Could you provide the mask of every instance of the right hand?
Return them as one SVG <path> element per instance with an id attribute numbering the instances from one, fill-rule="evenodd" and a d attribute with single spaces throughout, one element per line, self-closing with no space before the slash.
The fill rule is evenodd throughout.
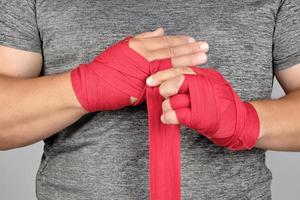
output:
<path id="1" fill-rule="evenodd" d="M 180 73 L 188 66 L 193 66 L 202 64 L 207 61 L 207 56 L 208 46 L 206 42 L 196 42 L 193 38 L 186 36 L 168 36 L 164 35 L 164 30 L 160 28 L 155 31 L 143 33 L 137 35 L 129 40 L 128 44 L 117 43 L 104 51 L 99 55 L 90 63 L 85 65 L 81 65 L 77 68 L 72 70 L 71 74 L 72 84 L 76 95 L 83 108 L 89 112 L 105 110 L 113 110 L 122 108 L 130 105 L 135 102 L 140 90 L 145 87 L 145 79 L 148 77 L 139 77 L 147 75 L 144 71 L 140 70 L 139 65 L 147 65 L 152 61 L 166 59 L 170 58 L 174 70 Z M 132 54 L 129 48 L 134 50 Z"/>

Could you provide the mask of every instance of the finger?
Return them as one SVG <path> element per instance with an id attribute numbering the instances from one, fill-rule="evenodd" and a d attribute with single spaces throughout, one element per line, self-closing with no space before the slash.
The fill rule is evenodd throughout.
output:
<path id="1" fill-rule="evenodd" d="M 189 95 L 185 94 L 177 94 L 167 99 L 162 102 L 162 109 L 164 113 L 169 111 L 172 110 L 177 110 L 175 109 L 190 107 L 190 103 L 191 104 Z"/>
<path id="2" fill-rule="evenodd" d="M 168 58 L 172 58 L 181 56 L 185 55 L 194 54 L 198 52 L 204 52 L 204 53 L 208 52 L 209 47 L 207 43 L 203 41 L 198 42 L 190 43 L 174 47 L 170 47 L 156 50 L 150 52 L 150 60 L 156 60 Z"/>
<path id="3" fill-rule="evenodd" d="M 191 109 L 189 108 L 180 108 L 182 109 L 178 109 L 174 111 L 176 115 L 176 120 L 177 118 L 178 123 L 183 125 L 188 126 L 190 125 L 192 115 L 191 113 Z"/>
<path id="4" fill-rule="evenodd" d="M 195 42 L 195 39 L 191 37 L 182 35 L 178 36 L 164 36 L 148 38 L 139 39 L 143 45 L 145 49 L 150 50 L 156 50 L 165 48 L 178 46 L 186 44 Z"/>
<path id="5" fill-rule="evenodd" d="M 139 39 L 144 38 L 157 37 L 165 35 L 164 34 L 164 29 L 162 28 L 158 28 L 154 31 L 150 32 L 146 32 L 138 34 L 133 38 L 141 38 Z"/>
<path id="6" fill-rule="evenodd" d="M 185 94 L 177 94 L 169 98 L 164 100 L 162 104 L 162 107 L 163 113 L 172 110 L 180 109 L 181 108 L 190 107 L 190 100 L 189 95 Z"/>
<path id="7" fill-rule="evenodd" d="M 177 57 L 171 58 L 173 68 L 174 67 L 182 67 L 191 66 L 195 66 L 199 65 L 204 64 L 207 62 L 207 54 L 204 52 L 198 52 L 194 54 L 185 55 Z"/>
<path id="8" fill-rule="evenodd" d="M 207 62 L 207 56 L 204 52 L 200 52 L 195 54 L 177 57 L 171 59 L 171 63 L 173 67 L 169 69 L 160 71 L 152 75 L 147 78 L 146 83 L 149 86 L 157 86 L 161 84 L 164 81 L 178 75 L 183 74 L 196 74 L 196 72 L 191 68 L 185 66 L 195 66 L 203 64 Z"/>
<path id="9" fill-rule="evenodd" d="M 176 94 L 178 95 L 171 96 L 169 99 L 169 104 L 172 110 L 178 110 L 176 109 L 186 108 L 190 107 L 191 102 L 190 101 L 190 96 L 187 94 Z"/>
<path id="10" fill-rule="evenodd" d="M 189 93 L 190 88 L 191 84 L 196 84 L 201 86 L 202 87 L 209 87 L 207 86 L 212 84 L 211 83 L 205 76 L 197 75 L 199 76 L 189 75 L 184 75 L 184 80 L 181 85 L 178 92 L 179 93 L 183 94 L 184 93 Z M 199 90 L 198 92 L 200 92 Z"/>
<path id="11" fill-rule="evenodd" d="M 163 113 L 167 112 L 171 110 L 172 110 L 172 106 L 171 105 L 169 97 L 168 99 L 165 99 L 162 104 L 162 109 Z"/>
<path id="12" fill-rule="evenodd" d="M 180 123 L 179 122 L 177 118 L 176 114 L 174 110 L 170 110 L 172 111 L 169 111 L 161 115 L 161 121 L 165 124 L 171 124 L 175 125 Z"/>
<path id="13" fill-rule="evenodd" d="M 175 67 L 177 68 L 172 68 L 160 71 L 152 75 L 147 78 L 146 82 L 148 86 L 157 86 L 161 84 L 165 81 L 175 77 L 179 75 L 188 74 L 197 74 L 189 67 Z"/>
<path id="14" fill-rule="evenodd" d="M 184 81 L 185 78 L 184 75 L 179 75 L 167 80 L 160 85 L 159 87 L 159 91 L 160 95 L 167 99 L 168 98 L 173 95 L 177 94 L 181 86 Z"/>

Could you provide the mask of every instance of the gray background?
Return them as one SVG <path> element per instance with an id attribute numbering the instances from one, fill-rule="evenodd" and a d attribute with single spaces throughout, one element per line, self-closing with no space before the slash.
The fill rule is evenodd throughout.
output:
<path id="1" fill-rule="evenodd" d="M 32 200 L 36 199 L 35 194 L 35 175 L 38 168 L 42 150 L 42 144 L 41 142 L 34 145 L 4 152 L 0 152 L 0 200 Z M 272 192 L 273 196 L 273 200 L 300 200 L 300 171 L 299 167 L 300 165 L 300 153 L 273 152 L 269 151 L 267 154 L 267 163 L 273 174 Z M 284 94 L 277 81 L 274 81 L 273 98 L 281 97 Z"/>

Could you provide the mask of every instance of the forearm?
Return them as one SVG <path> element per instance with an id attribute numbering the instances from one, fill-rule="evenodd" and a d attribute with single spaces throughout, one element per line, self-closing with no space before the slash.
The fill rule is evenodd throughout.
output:
<path id="1" fill-rule="evenodd" d="M 272 150 L 291 151 L 300 151 L 300 89 L 287 95 L 279 99 L 273 100 L 263 100 L 255 101 L 251 102 L 255 108 L 258 114 L 260 121 L 260 136 L 256 144 L 256 147 L 266 149 Z"/>
<path id="2" fill-rule="evenodd" d="M 14 148 L 28 145 L 46 138 L 56 133 L 79 119 L 85 112 L 81 107 L 73 91 L 70 79 L 70 73 L 62 74 L 37 78 L 25 79 L 12 78 L 4 76 L 0 76 L 0 111 L 0 148 L 1 150 Z"/>

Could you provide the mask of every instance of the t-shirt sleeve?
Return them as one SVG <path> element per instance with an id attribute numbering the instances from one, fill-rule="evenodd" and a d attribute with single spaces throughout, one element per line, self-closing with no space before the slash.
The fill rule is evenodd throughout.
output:
<path id="1" fill-rule="evenodd" d="M 282 0 L 282 1 L 278 10 L 276 18 L 276 22 L 274 31 L 273 50 L 273 64 L 274 70 L 280 70 L 288 68 L 300 63 L 300 0 Z"/>
<path id="2" fill-rule="evenodd" d="M 37 25 L 35 6 L 34 2 L 29 0 L 0 0 L 0 45 L 6 46 L 22 50 L 30 51 L 35 52 L 41 52 L 41 42 Z"/>

